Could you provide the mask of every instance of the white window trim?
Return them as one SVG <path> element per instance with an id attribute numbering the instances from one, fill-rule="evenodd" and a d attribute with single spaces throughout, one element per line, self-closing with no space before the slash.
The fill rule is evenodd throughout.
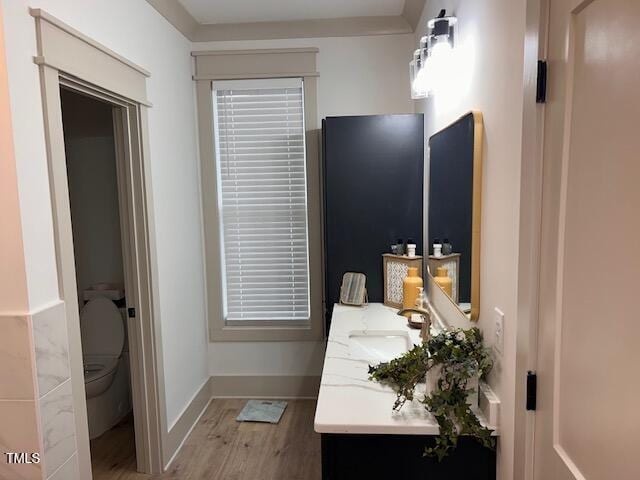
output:
<path id="1" fill-rule="evenodd" d="M 322 277 L 321 185 L 319 147 L 320 130 L 317 114 L 317 73 L 315 69 L 315 59 L 318 49 L 305 49 L 257 50 L 241 50 L 235 55 L 229 51 L 199 53 L 195 56 L 196 72 L 195 78 L 198 109 L 198 115 L 206 257 L 206 278 L 210 341 L 310 341 L 323 339 L 324 333 L 324 319 L 322 303 L 323 284 Z M 272 79 L 279 78 L 286 82 L 286 77 L 302 77 L 304 84 L 304 115 L 306 159 L 310 319 L 303 325 L 291 325 L 279 322 L 272 325 L 251 325 L 247 326 L 227 325 L 224 319 L 222 281 L 223 276 L 217 180 L 215 158 L 213 102 L 213 82 L 253 79 Z M 256 65 L 261 65 L 261 72 L 255 73 Z"/>

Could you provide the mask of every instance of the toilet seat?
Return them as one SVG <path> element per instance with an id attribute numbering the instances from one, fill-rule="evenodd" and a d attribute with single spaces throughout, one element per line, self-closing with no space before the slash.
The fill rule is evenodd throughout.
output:
<path id="1" fill-rule="evenodd" d="M 93 382 L 111 374 L 118 366 L 118 358 L 113 358 L 97 359 L 85 357 L 84 360 L 84 372 L 85 384 Z"/>

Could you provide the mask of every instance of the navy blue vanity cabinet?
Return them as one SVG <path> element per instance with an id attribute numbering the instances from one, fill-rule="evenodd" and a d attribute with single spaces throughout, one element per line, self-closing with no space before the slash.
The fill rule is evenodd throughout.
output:
<path id="1" fill-rule="evenodd" d="M 423 221 L 424 115 L 418 114 L 389 115 L 327 117 L 323 122 L 323 178 L 325 254 L 325 311 L 328 332 L 333 305 L 339 301 L 339 291 L 343 274 L 348 271 L 364 273 L 367 277 L 368 302 L 383 302 L 383 288 L 382 253 L 390 253 L 390 245 L 400 238 L 405 241 L 410 238 L 416 241 L 418 255 L 422 255 Z"/>
<path id="2" fill-rule="evenodd" d="M 338 434 L 321 434 L 322 456 L 322 480 L 353 480 L 360 479 L 377 480 L 398 479 L 425 480 L 496 480 L 496 452 L 483 447 L 473 439 L 468 437 L 460 437 L 456 450 L 440 462 L 435 458 L 422 456 L 425 446 L 434 446 L 435 436 L 412 435 Z"/>

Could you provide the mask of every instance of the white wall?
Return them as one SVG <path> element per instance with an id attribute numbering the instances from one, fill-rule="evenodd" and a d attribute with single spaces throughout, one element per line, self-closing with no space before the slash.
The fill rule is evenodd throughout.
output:
<path id="1" fill-rule="evenodd" d="M 16 168 L 15 164 L 10 103 L 8 91 L 8 82 L 3 25 L 0 24 L 0 206 L 0 226 L 0 280 L 0 315 L 27 311 L 28 305 L 28 294 L 27 281 L 24 260 L 24 248 L 23 244 Z M 0 22 L 3 16 L 2 6 L 0 4 Z"/>
<path id="2" fill-rule="evenodd" d="M 414 40 L 411 34 L 400 35 L 328 38 L 314 38 L 253 41 L 203 42 L 192 45 L 194 50 L 318 47 L 319 51 L 317 58 L 317 69 L 320 74 L 318 85 L 318 115 L 320 119 L 329 116 L 383 114 L 387 113 L 413 113 L 413 103 L 408 95 L 409 90 L 407 54 L 413 49 Z"/>
<path id="3" fill-rule="evenodd" d="M 149 5 L 143 0 L 87 0 L 80 3 L 70 0 L 3 0 L 4 18 L 16 161 L 29 295 L 30 309 L 34 310 L 58 298 L 55 256 L 38 70 L 33 61 L 36 50 L 34 19 L 29 15 L 28 7 L 42 8 L 83 33 L 150 71 L 152 76 L 147 81 L 148 98 L 154 105 L 149 111 L 149 133 L 152 176 L 151 180 L 159 276 L 160 308 L 159 317 L 163 338 L 162 347 L 167 420 L 170 425 L 208 376 L 206 361 L 207 350 L 205 310 L 202 229 L 195 119 L 194 87 L 191 77 L 191 44 Z"/>
<path id="4" fill-rule="evenodd" d="M 504 348 L 502 356 L 497 357 L 489 382 L 501 399 L 500 434 L 498 453 L 498 479 L 509 480 L 513 478 L 514 411 L 516 348 L 516 318 L 517 310 L 520 180 L 523 107 L 523 62 L 525 23 L 525 2 L 509 0 L 429 0 L 417 29 L 414 45 L 418 46 L 418 38 L 425 33 L 427 20 L 436 16 L 442 7 L 459 18 L 456 43 L 455 76 L 448 81 L 446 87 L 432 98 L 416 102 L 416 112 L 425 112 L 425 132 L 427 138 L 472 109 L 483 112 L 485 126 L 482 213 L 481 261 L 481 292 L 479 325 L 489 346 L 493 340 L 493 314 L 495 306 L 504 312 Z"/>
<path id="5" fill-rule="evenodd" d="M 35 452 L 41 452 L 41 444 L 38 429 L 38 412 L 35 376 L 31 343 L 32 333 L 28 326 L 34 324 L 24 315 L 28 310 L 28 295 L 17 180 L 14 153 L 5 49 L 2 6 L 0 4 L 0 330 L 0 416 L 3 450 L 10 451 L 25 449 Z M 4 460 L 0 462 L 0 478 L 28 477 L 40 478 L 42 474 L 42 465 L 18 466 L 8 464 Z"/>
<path id="6" fill-rule="evenodd" d="M 409 94 L 408 71 L 408 59 L 415 43 L 413 34 L 381 36 L 296 39 L 261 41 L 206 42 L 194 44 L 194 50 L 318 47 L 317 68 L 320 74 L 318 85 L 318 119 L 330 116 L 403 113 L 413 113 L 414 107 Z M 209 371 L 211 375 L 289 375 L 293 376 L 320 375 L 324 357 L 324 342 L 236 342 L 232 343 L 210 343 L 209 354 Z"/>
<path id="7" fill-rule="evenodd" d="M 325 342 L 220 342 L 210 344 L 209 355 L 209 372 L 211 376 L 225 375 L 252 376 L 256 375 L 275 376 L 297 376 L 320 375 L 324 358 L 325 348 Z"/>

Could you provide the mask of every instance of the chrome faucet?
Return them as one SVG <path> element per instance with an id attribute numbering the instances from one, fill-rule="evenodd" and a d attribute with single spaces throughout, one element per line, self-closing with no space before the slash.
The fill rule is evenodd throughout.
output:
<path id="1" fill-rule="evenodd" d="M 398 313 L 398 315 L 403 316 L 408 313 L 415 313 L 421 315 L 423 318 L 423 322 L 421 328 L 420 337 L 422 338 L 423 342 L 427 342 L 431 337 L 431 315 L 429 310 L 421 307 L 410 307 L 401 309 Z"/>

